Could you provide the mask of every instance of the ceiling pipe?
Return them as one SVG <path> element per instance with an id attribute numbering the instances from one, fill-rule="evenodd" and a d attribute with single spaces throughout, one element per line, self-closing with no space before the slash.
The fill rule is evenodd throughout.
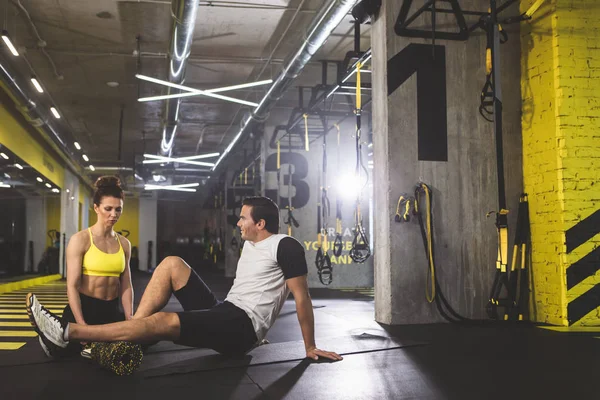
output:
<path id="1" fill-rule="evenodd" d="M 190 54 L 198 7 L 198 0 L 173 0 L 171 4 L 171 11 L 173 19 L 173 23 L 170 36 L 170 45 L 168 57 L 168 81 L 177 84 L 183 84 L 185 79 L 185 75 L 187 60 Z M 171 156 L 178 124 L 179 110 L 181 98 L 173 98 L 165 101 L 162 126 L 161 125 L 162 139 L 160 145 L 160 153 L 165 156 Z M 181 90 L 168 87 L 166 95 L 176 94 L 181 92 Z"/>
<path id="2" fill-rule="evenodd" d="M 20 85 L 9 70 L 4 60 L 0 59 L 0 85 L 7 89 L 9 96 L 15 103 L 17 108 L 29 123 L 36 129 L 41 132 L 44 139 L 66 164 L 69 169 L 91 188 L 92 184 L 87 176 L 83 174 L 83 167 L 77 161 L 60 133 L 58 133 L 51 123 L 53 118 L 50 118 L 49 112 L 42 107 L 38 107 L 26 90 Z"/>
<path id="3" fill-rule="evenodd" d="M 335 28 L 339 25 L 345 16 L 349 14 L 359 0 L 327 0 L 312 21 L 301 44 L 286 59 L 278 76 L 259 104 L 243 122 L 240 130 L 213 167 L 214 171 L 226 156 L 231 152 L 241 137 L 249 132 L 256 123 L 264 122 L 267 118 L 270 111 L 298 76 L 314 55 L 322 46 Z"/>

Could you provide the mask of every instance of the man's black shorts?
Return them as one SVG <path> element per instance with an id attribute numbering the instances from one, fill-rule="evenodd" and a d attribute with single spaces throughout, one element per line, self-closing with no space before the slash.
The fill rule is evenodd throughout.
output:
<path id="1" fill-rule="evenodd" d="M 229 302 L 218 302 L 210 290 L 198 275 L 192 270 L 187 285 L 174 293 L 182 305 L 185 311 L 177 313 L 180 321 L 180 337 L 175 343 L 192 347 L 209 348 L 226 355 L 243 355 L 253 348 L 256 343 L 257 339 L 252 322 L 246 312 Z"/>

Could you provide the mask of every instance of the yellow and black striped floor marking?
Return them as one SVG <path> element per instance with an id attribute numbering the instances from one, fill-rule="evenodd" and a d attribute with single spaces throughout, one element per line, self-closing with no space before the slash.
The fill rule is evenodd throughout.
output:
<path id="1" fill-rule="evenodd" d="M 600 209 L 599 209 L 566 231 L 566 237 L 567 257 L 569 265 L 566 271 L 567 289 L 567 316 L 569 325 L 580 325 L 584 320 L 588 323 L 594 319 L 596 311 L 600 308 L 600 277 L 597 273 L 600 269 L 600 249 L 597 245 L 600 240 Z"/>
<path id="2" fill-rule="evenodd" d="M 24 346 L 30 339 L 38 336 L 29 322 L 25 306 L 25 300 L 27 293 L 31 292 L 36 294 L 42 304 L 50 310 L 58 315 L 62 315 L 64 308 L 68 303 L 66 292 L 66 284 L 63 282 L 53 282 L 27 288 L 15 290 L 0 295 L 0 351 L 5 350 L 17 350 Z"/>

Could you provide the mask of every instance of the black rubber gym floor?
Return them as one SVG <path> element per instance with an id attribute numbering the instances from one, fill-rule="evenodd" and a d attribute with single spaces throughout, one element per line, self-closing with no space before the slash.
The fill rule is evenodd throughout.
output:
<path id="1" fill-rule="evenodd" d="M 562 333 L 531 327 L 467 327 L 444 324 L 387 327 L 374 322 L 374 298 L 360 292 L 320 289 L 311 291 L 315 308 L 315 327 L 318 346 L 345 354 L 343 361 L 332 363 L 305 360 L 293 299 L 289 300 L 268 336 L 270 343 L 254 350 L 244 358 L 230 359 L 205 349 L 191 349 L 164 342 L 156 345 L 145 356 L 141 368 L 130 376 L 115 376 L 83 358 L 54 361 L 46 359 L 35 337 L 26 338 L 27 343 L 18 350 L 0 352 L 0 399 L 122 399 L 186 398 L 209 399 L 471 399 L 599 399 L 597 380 L 600 366 L 600 332 Z M 220 299 L 224 298 L 231 281 L 206 273 L 204 278 Z M 140 273 L 134 275 L 134 285 L 138 301 L 150 276 Z M 171 311 L 180 309 L 174 297 L 166 308 Z"/>

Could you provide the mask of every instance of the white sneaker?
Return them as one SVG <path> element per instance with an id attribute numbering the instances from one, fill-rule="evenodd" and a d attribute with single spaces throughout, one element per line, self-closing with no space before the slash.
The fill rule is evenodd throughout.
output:
<path id="1" fill-rule="evenodd" d="M 92 358 L 92 351 L 90 347 L 85 347 L 81 352 L 80 354 L 83 358 L 90 359 Z"/>
<path id="2" fill-rule="evenodd" d="M 66 348 L 69 342 L 64 340 L 64 331 L 66 326 L 58 316 L 48 310 L 39 303 L 35 295 L 29 292 L 26 298 L 26 308 L 31 323 L 41 337 L 46 339 L 53 344 L 61 348 Z M 47 341 L 42 340 L 46 345 L 48 345 Z"/>

